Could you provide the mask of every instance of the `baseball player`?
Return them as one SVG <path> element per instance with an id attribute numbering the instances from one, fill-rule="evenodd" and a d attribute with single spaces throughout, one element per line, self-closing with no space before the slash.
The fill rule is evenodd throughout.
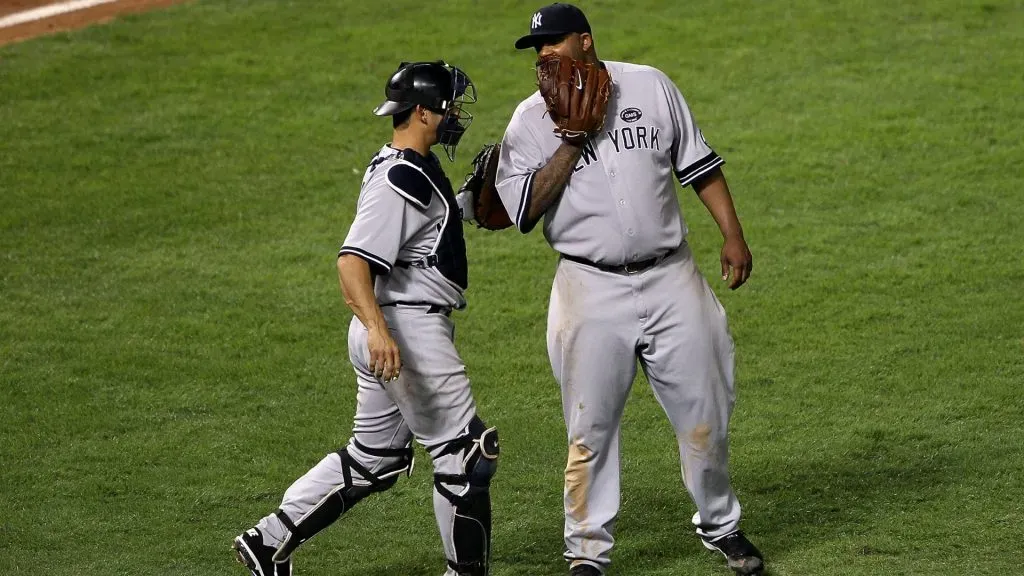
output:
<path id="1" fill-rule="evenodd" d="M 348 347 L 358 386 L 353 432 L 347 445 L 325 457 L 287 489 L 279 509 L 233 540 L 238 560 L 256 576 L 290 576 L 292 552 L 369 495 L 392 487 L 400 475 L 412 473 L 414 436 L 434 459 L 434 509 L 447 561 L 446 576 L 486 576 L 489 567 L 491 520 L 489 485 L 497 466 L 498 442 L 497 432 L 478 417 L 464 366 L 454 346 L 451 311 L 464 308 L 467 283 L 467 261 L 460 214 L 452 187 L 431 147 L 439 142 L 451 158 L 472 117 L 462 107 L 476 101 L 474 86 L 462 71 L 441 62 L 403 63 L 385 85 L 386 100 L 373 112 L 393 118 L 393 140 L 374 155 L 364 174 L 355 217 L 339 254 L 337 265 L 344 300 L 354 313 L 348 332 Z"/>
<path id="2" fill-rule="evenodd" d="M 529 33 L 514 43 L 517 49 L 534 48 L 538 56 L 538 83 L 541 88 L 518 105 L 501 142 L 496 178 L 499 196 L 519 231 L 529 233 L 542 218 L 544 235 L 560 256 L 550 297 L 547 336 L 550 364 L 561 389 L 569 445 L 564 494 L 566 556 L 572 575 L 599 575 L 607 569 L 620 497 L 619 425 L 638 361 L 677 435 L 685 485 L 697 508 L 692 521 L 705 547 L 723 553 L 732 569 L 744 575 L 762 572 L 761 552 L 739 531 L 740 505 L 730 485 L 728 466 L 728 425 L 734 401 L 733 344 L 722 307 L 696 265 L 686 241 L 687 228 L 681 214 L 673 180 L 692 186 L 718 225 L 725 239 L 721 254 L 723 281 L 731 275 L 730 289 L 739 288 L 749 277 L 753 263 L 721 167 L 724 160 L 709 147 L 677 86 L 655 67 L 598 60 L 591 28 L 584 14 L 572 4 L 551 4 L 532 14 Z M 611 77 L 606 92 L 581 93 L 592 80 Z M 552 80 L 550 64 L 564 80 Z M 583 110 L 566 108 L 582 102 Z M 589 125 L 586 115 L 598 116 Z"/>

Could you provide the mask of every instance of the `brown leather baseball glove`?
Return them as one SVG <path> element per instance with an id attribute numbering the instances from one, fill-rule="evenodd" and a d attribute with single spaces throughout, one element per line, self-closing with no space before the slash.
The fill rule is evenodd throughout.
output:
<path id="1" fill-rule="evenodd" d="M 459 193 L 465 193 L 470 195 L 473 212 L 473 219 L 478 226 L 490 230 L 499 230 L 511 227 L 512 223 L 496 189 L 495 183 L 496 173 L 500 151 L 500 143 L 485 145 L 473 160 L 473 170 L 467 175 L 465 183 L 459 188 Z"/>
<path id="2" fill-rule="evenodd" d="M 607 106 L 611 91 L 611 78 L 606 68 L 600 63 L 590 64 L 564 56 L 554 55 L 538 61 L 537 66 L 538 88 L 546 103 L 549 114 L 556 125 L 554 132 L 564 140 L 579 145 L 590 135 L 600 130 L 604 123 Z"/>

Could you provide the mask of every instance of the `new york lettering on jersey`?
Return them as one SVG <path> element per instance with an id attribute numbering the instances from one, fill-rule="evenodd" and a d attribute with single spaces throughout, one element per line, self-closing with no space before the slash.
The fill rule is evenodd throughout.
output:
<path id="1" fill-rule="evenodd" d="M 452 188 L 435 155 L 424 157 L 411 150 L 398 150 L 385 145 L 370 161 L 364 174 L 355 218 L 339 254 L 351 253 L 367 259 L 376 274 L 375 291 L 379 303 L 404 302 L 421 302 L 459 309 L 465 306 L 463 292 L 468 284 L 466 253 L 461 221 Z"/>
<path id="2" fill-rule="evenodd" d="M 635 149 L 661 151 L 660 135 L 661 131 L 658 127 L 650 126 L 641 126 L 633 127 L 628 126 L 605 132 L 611 141 L 617 153 L 622 151 Z M 574 168 L 574 174 L 598 160 L 596 151 L 593 142 L 587 141 L 583 147 L 581 158 Z M 629 108 L 630 111 L 636 111 L 639 115 L 639 108 Z"/>
<path id="3" fill-rule="evenodd" d="M 685 186 L 724 162 L 706 143 L 681 94 L 669 78 L 656 69 L 647 66 L 605 61 L 614 86 L 602 132 L 586 142 L 565 191 L 544 217 L 544 234 L 557 252 L 604 264 L 615 265 L 660 256 L 681 245 L 687 231 L 676 194 L 675 179 Z M 505 133 L 497 176 L 498 189 L 512 217 L 520 231 L 529 232 L 536 223 L 525 217 L 524 206 L 528 205 L 533 173 L 546 164 L 562 142 L 551 131 L 552 123 L 538 92 L 519 105 Z"/>

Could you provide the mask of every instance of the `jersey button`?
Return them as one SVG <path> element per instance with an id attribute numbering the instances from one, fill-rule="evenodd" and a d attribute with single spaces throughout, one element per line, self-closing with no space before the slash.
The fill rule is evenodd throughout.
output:
<path id="1" fill-rule="evenodd" d="M 628 228 L 627 230 L 627 234 L 630 236 L 632 236 L 634 235 L 634 231 L 632 228 Z"/>
<path id="2" fill-rule="evenodd" d="M 614 177 L 613 178 L 616 176 L 616 172 L 613 170 L 609 172 L 610 177 Z"/>
<path id="3" fill-rule="evenodd" d="M 620 199 L 618 203 L 619 203 L 620 206 L 625 206 L 626 203 L 625 203 L 624 199 Z"/>

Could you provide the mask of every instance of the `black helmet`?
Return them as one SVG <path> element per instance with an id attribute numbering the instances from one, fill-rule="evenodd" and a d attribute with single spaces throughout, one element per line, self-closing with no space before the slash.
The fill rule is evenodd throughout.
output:
<path id="1" fill-rule="evenodd" d="M 386 100 L 374 110 L 374 115 L 388 116 L 400 113 L 420 105 L 444 116 L 438 128 L 438 141 L 444 148 L 450 160 L 454 160 L 456 148 L 461 137 L 472 121 L 472 114 L 463 109 L 463 105 L 477 102 L 475 87 L 463 71 L 442 61 L 430 62 L 401 63 L 398 69 L 388 80 L 385 87 Z"/>

